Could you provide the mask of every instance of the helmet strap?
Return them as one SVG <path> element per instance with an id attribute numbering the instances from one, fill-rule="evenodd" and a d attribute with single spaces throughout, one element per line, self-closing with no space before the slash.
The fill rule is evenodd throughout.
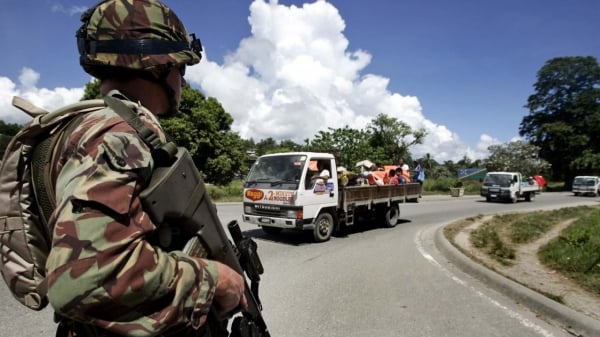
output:
<path id="1" fill-rule="evenodd" d="M 179 107 L 176 101 L 175 95 L 175 91 L 172 86 L 168 83 L 167 78 L 172 68 L 173 67 L 166 67 L 159 71 L 155 71 L 151 72 L 138 70 L 127 73 L 128 78 L 135 77 L 139 77 L 143 78 L 148 81 L 152 82 L 159 85 L 163 90 L 167 98 L 168 102 L 168 109 L 165 113 L 166 117 L 172 116 L 179 112 Z M 126 73 L 122 71 L 118 73 L 122 75 Z"/>
<path id="2" fill-rule="evenodd" d="M 169 83 L 168 84 L 167 78 L 172 68 L 168 68 L 168 69 L 163 71 L 157 79 L 158 84 L 162 87 L 166 94 L 169 102 L 169 109 L 167 112 L 167 116 L 172 116 L 176 114 L 179 110 L 179 106 L 176 102 L 175 95 L 175 91 Z"/>

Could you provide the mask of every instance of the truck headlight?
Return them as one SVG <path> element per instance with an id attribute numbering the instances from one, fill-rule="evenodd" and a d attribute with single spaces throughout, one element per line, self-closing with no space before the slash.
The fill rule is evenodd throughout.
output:
<path id="1" fill-rule="evenodd" d="M 295 219 L 303 219 L 303 211 L 300 209 L 296 209 L 298 210 L 288 210 L 286 213 L 286 218 Z"/>
<path id="2" fill-rule="evenodd" d="M 248 214 L 252 214 L 252 206 L 245 206 L 244 209 L 244 213 Z"/>

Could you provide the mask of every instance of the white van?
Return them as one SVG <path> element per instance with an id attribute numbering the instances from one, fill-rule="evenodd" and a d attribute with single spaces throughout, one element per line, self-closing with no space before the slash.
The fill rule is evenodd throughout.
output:
<path id="1" fill-rule="evenodd" d="M 575 196 L 582 195 L 588 195 L 597 196 L 600 192 L 600 178 L 596 176 L 575 176 L 572 186 L 572 191 Z"/>

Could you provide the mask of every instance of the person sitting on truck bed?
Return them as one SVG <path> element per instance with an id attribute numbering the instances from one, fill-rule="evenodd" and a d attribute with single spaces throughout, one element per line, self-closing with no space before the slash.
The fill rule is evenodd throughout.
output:
<path id="1" fill-rule="evenodd" d="M 354 186 L 358 184 L 357 181 L 358 176 L 353 172 L 348 171 L 345 167 L 341 166 L 337 168 L 338 176 L 338 181 L 340 186 Z"/>
<path id="2" fill-rule="evenodd" d="M 389 184 L 396 185 L 400 184 L 399 183 L 399 180 L 397 175 L 396 173 L 396 169 L 390 169 L 388 174 L 390 178 Z"/>

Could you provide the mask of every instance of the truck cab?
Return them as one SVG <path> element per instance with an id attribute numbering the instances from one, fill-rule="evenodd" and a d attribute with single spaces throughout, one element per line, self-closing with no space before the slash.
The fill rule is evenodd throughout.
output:
<path id="1" fill-rule="evenodd" d="M 243 220 L 262 227 L 266 233 L 277 233 L 284 229 L 313 230 L 317 241 L 327 240 L 333 230 L 333 218 L 338 202 L 338 187 L 337 170 L 334 155 L 326 153 L 302 152 L 290 152 L 262 156 L 252 165 L 244 185 L 243 208 Z M 329 171 L 329 177 L 321 177 L 323 170 Z"/>

